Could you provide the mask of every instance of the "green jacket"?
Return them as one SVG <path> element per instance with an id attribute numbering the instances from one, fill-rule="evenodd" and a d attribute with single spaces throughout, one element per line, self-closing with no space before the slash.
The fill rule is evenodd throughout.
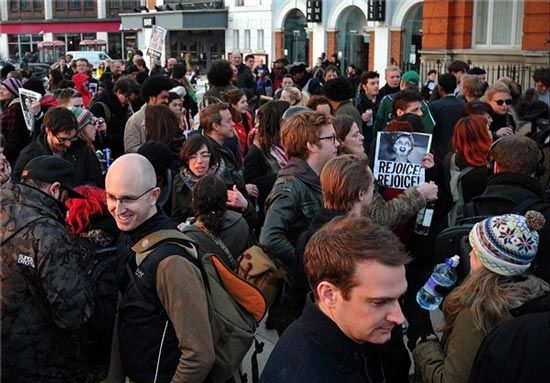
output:
<path id="1" fill-rule="evenodd" d="M 422 375 L 422 381 L 426 383 L 464 383 L 468 382 L 470 371 L 477 352 L 486 334 L 475 328 L 470 310 L 464 308 L 456 318 L 450 333 L 442 339 L 442 345 L 439 341 L 433 340 L 420 343 L 413 351 L 416 368 Z M 541 279 L 534 276 L 528 276 L 526 280 L 516 283 L 525 287 L 528 295 L 526 302 L 546 294 L 550 291 L 550 286 Z M 522 303 L 511 303 L 511 308 L 519 307 Z"/>
<path id="2" fill-rule="evenodd" d="M 282 262 L 287 268 L 291 265 L 294 257 L 295 243 L 300 233 L 307 228 L 322 206 L 322 195 L 319 177 L 304 160 L 292 157 L 285 168 L 281 170 L 271 192 L 266 199 L 266 218 L 260 234 L 260 243 L 266 253 Z"/>

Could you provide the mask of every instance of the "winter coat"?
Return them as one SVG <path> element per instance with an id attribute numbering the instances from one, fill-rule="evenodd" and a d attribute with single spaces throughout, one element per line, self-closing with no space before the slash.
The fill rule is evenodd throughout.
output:
<path id="1" fill-rule="evenodd" d="M 143 124 L 145 117 L 145 109 L 148 103 L 146 103 L 127 120 L 126 126 L 124 130 L 124 149 L 125 153 L 136 153 L 140 146 L 146 142 L 146 133 Z"/>
<path id="2" fill-rule="evenodd" d="M 64 221 L 65 207 L 58 201 L 40 190 L 21 184 L 7 184 L 0 192 L 1 208 L 0 212 L 2 247 L 0 273 L 2 284 L 1 309 L 2 313 L 2 380 L 8 382 L 83 382 L 85 377 L 83 369 L 85 361 L 80 360 L 78 339 L 75 334 L 91 316 L 94 308 L 94 296 L 83 266 L 86 250 L 78 245 L 77 238 L 71 234 Z"/>
<path id="3" fill-rule="evenodd" d="M 106 90 L 98 96 L 90 106 L 90 110 L 95 117 L 102 117 L 105 119 L 107 126 L 105 142 L 101 143 L 96 142 L 94 143 L 96 147 L 101 149 L 106 147 L 110 147 L 113 159 L 115 159 L 124 154 L 124 132 L 126 124 L 128 120 L 128 106 L 122 106 L 116 95 L 110 90 Z M 108 109 L 108 112 L 105 107 L 105 105 Z"/>
<path id="4" fill-rule="evenodd" d="M 102 184 L 102 172 L 97 158 L 84 141 L 79 138 L 68 147 L 64 153 L 62 158 L 72 163 L 75 168 L 75 175 L 76 185 L 87 184 L 95 185 Z M 16 179 L 19 179 L 24 168 L 30 160 L 41 155 L 54 155 L 47 142 L 46 134 L 44 131 L 22 150 L 15 166 L 15 173 Z"/>
<path id="5" fill-rule="evenodd" d="M 413 354 L 417 370 L 421 373 L 424 383 L 456 383 L 467 382 L 475 355 L 486 335 L 483 331 L 476 329 L 470 310 L 466 308 L 460 311 L 456 318 L 452 328 L 447 336 L 442 339 L 442 343 L 436 340 L 422 342 L 414 349 Z M 550 286 L 539 278 L 532 276 L 527 276 L 523 281 L 511 282 L 525 288 L 527 293 L 527 302 L 550 293 Z M 517 303 L 511 303 L 512 308 L 520 307 Z"/>
<path id="6" fill-rule="evenodd" d="M 277 343 L 269 358 L 260 378 L 260 383 L 302 383 L 306 382 L 317 383 L 369 383 L 385 381 L 378 354 L 379 346 L 366 343 L 360 344 L 355 342 L 345 335 L 332 320 L 323 313 L 314 303 L 310 293 L 306 301 L 304 311 L 300 318 L 289 326 Z"/>
<path id="7" fill-rule="evenodd" d="M 464 206 L 464 218 L 479 216 L 492 216 L 513 213 L 525 214 L 526 210 L 537 210 L 544 215 L 547 223 L 539 232 L 539 247 L 534 261 L 531 268 L 534 273 L 546 281 L 550 283 L 550 223 L 550 202 L 545 201 L 545 195 L 539 183 L 535 178 L 519 174 L 507 173 L 497 173 L 488 178 L 486 190 L 480 195 L 474 198 Z M 520 206 L 524 206 L 524 211 L 516 211 Z"/>
<path id="8" fill-rule="evenodd" d="M 206 254 L 215 253 L 225 262 L 227 266 L 235 269 L 237 258 L 248 248 L 253 244 L 250 235 L 250 230 L 246 221 L 242 215 L 236 212 L 228 210 L 224 213 L 223 222 L 218 233 L 211 233 L 224 244 L 231 255 L 231 259 L 227 259 L 228 255 L 224 249 L 214 240 L 207 234 L 200 229 L 196 224 L 185 227 L 182 231 L 198 244 L 199 258 Z"/>
<path id="9" fill-rule="evenodd" d="M 0 116 L 0 126 L 1 132 L 5 139 L 4 154 L 10 164 L 14 165 L 21 151 L 31 140 L 30 132 L 27 129 L 19 98 L 11 100 L 7 107 Z"/>
<path id="10" fill-rule="evenodd" d="M 306 161 L 292 156 L 287 166 L 279 171 L 277 179 L 270 194 L 266 200 L 266 217 L 260 236 L 260 244 L 270 256 L 276 258 L 288 267 L 292 264 L 294 256 L 294 245 L 299 234 L 307 228 L 322 206 L 322 195 L 319 177 L 307 163 Z"/>

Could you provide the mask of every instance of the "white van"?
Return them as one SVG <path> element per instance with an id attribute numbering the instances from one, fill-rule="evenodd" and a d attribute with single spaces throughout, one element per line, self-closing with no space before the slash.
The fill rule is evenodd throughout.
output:
<path id="1" fill-rule="evenodd" d="M 102 61 L 111 60 L 109 55 L 103 51 L 68 51 L 66 55 L 71 54 L 74 60 L 79 60 L 77 59 L 83 58 L 87 59 L 90 64 L 92 64 L 94 69 L 96 69 Z"/>

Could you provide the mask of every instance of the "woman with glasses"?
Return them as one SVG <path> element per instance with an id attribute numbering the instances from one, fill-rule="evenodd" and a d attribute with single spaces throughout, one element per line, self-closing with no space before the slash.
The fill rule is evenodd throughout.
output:
<path id="1" fill-rule="evenodd" d="M 216 150 L 212 146 L 209 140 L 205 136 L 199 135 L 193 135 L 185 141 L 180 150 L 180 171 L 174 178 L 172 198 L 172 220 L 178 225 L 184 222 L 189 218 L 195 216 L 195 212 L 192 205 L 192 191 L 199 180 L 207 175 L 219 174 L 224 172 L 223 165 Z M 245 185 L 235 185 L 232 189 L 227 190 L 228 206 L 243 213 L 244 218 L 256 224 L 256 215 L 254 207 L 247 199 L 237 188 L 243 190 Z"/>
<path id="2" fill-rule="evenodd" d="M 510 111 L 510 106 L 512 103 L 512 98 L 509 88 L 503 84 L 498 82 L 488 87 L 482 99 L 480 100 L 488 103 L 491 106 L 492 110 L 491 116 L 493 121 L 490 126 L 490 129 L 495 139 L 505 136 L 513 135 L 516 129 L 516 123 Z"/>

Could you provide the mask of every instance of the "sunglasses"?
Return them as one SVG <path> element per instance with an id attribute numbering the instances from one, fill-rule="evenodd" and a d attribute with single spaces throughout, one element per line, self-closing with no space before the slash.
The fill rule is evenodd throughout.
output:
<path id="1" fill-rule="evenodd" d="M 498 106 L 502 106 L 505 102 L 506 104 L 507 105 L 511 105 L 512 101 L 511 99 L 499 99 L 501 100 L 496 100 L 495 102 Z"/>

